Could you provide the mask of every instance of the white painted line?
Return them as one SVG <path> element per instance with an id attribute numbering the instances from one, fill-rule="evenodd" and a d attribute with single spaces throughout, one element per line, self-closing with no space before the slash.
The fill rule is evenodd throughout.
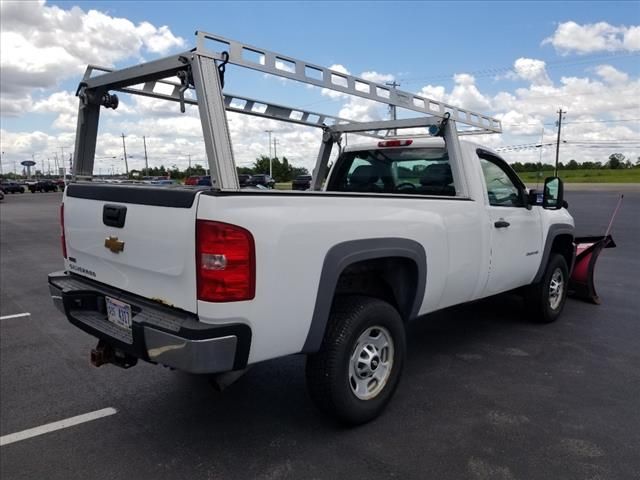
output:
<path id="1" fill-rule="evenodd" d="M 58 430 L 66 428 L 115 414 L 117 410 L 110 407 L 103 409 L 47 424 L 0 437 L 0 446 L 6 445 Z"/>
<path id="2" fill-rule="evenodd" d="M 16 318 L 24 317 L 32 315 L 29 313 L 21 313 L 19 314 L 15 314 L 11 315 L 1 316 L 0 319 L 1 320 Z"/>

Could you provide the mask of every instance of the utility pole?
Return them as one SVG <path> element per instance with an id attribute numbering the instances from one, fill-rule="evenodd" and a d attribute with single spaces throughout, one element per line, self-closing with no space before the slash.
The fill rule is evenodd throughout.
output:
<path id="1" fill-rule="evenodd" d="M 191 154 L 189 152 L 188 156 L 189 172 L 191 175 Z"/>
<path id="2" fill-rule="evenodd" d="M 395 120 L 397 119 L 396 112 L 396 106 L 391 104 L 389 106 L 389 110 L 390 118 L 391 120 Z M 393 90 L 396 90 L 396 86 L 397 87 L 401 85 L 394 80 L 391 82 L 386 82 L 385 85 L 390 86 L 391 86 Z M 397 134 L 397 130 L 394 128 L 389 131 L 390 134 L 394 136 Z"/>
<path id="3" fill-rule="evenodd" d="M 126 136 L 125 136 L 123 132 L 121 135 L 123 144 L 123 148 L 125 167 L 125 171 L 128 178 L 129 173 L 127 157 L 125 141 Z"/>
<path id="4" fill-rule="evenodd" d="M 273 139 L 274 151 L 274 157 L 277 158 L 277 145 L 279 142 L 277 138 L 275 138 Z M 271 173 L 270 174 L 271 176 Z"/>
<path id="5" fill-rule="evenodd" d="M 4 156 L 4 152 L 1 152 L 0 161 L 0 177 L 3 173 L 2 164 L 2 160 Z"/>
<path id="6" fill-rule="evenodd" d="M 148 175 L 148 169 L 149 169 L 148 165 L 148 161 L 146 143 L 146 138 L 144 135 L 143 137 L 144 152 L 145 158 L 145 175 Z"/>
<path id="7" fill-rule="evenodd" d="M 556 153 L 555 168 L 554 176 L 558 176 L 559 149 L 561 134 L 561 126 L 563 115 L 563 114 L 567 112 L 563 112 L 562 107 L 558 112 L 559 115 L 557 124 L 558 128 L 557 139 Z"/>
<path id="8" fill-rule="evenodd" d="M 272 147 L 271 149 L 272 143 L 272 134 L 273 130 L 265 130 L 266 134 L 267 132 L 269 136 L 269 175 L 272 176 Z"/>

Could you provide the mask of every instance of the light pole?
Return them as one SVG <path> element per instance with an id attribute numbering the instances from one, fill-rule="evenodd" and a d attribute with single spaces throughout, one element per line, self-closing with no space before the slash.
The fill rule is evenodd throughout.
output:
<path id="1" fill-rule="evenodd" d="M 148 165 L 148 161 L 146 143 L 146 138 L 144 135 L 143 137 L 144 152 L 145 158 L 145 176 L 148 175 L 148 169 L 149 169 Z"/>
<path id="2" fill-rule="evenodd" d="M 269 175 L 272 176 L 272 158 L 271 141 L 273 130 L 265 130 L 266 134 L 267 132 L 269 136 Z"/>
<path id="3" fill-rule="evenodd" d="M 558 129 L 557 134 L 556 152 L 555 165 L 554 176 L 558 175 L 559 148 L 560 144 L 561 132 L 561 128 L 562 124 L 563 114 L 568 113 L 560 108 L 561 109 L 557 112 L 559 116 L 558 117 L 557 125 Z"/>
<path id="4" fill-rule="evenodd" d="M 125 166 L 125 171 L 128 178 L 129 172 L 128 167 L 127 156 L 125 140 L 126 137 L 123 132 L 121 135 L 123 144 L 123 151 L 124 157 L 123 155 Z"/>

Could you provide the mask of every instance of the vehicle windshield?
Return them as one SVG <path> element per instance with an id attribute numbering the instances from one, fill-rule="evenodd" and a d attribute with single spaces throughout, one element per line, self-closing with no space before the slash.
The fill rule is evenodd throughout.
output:
<path id="1" fill-rule="evenodd" d="M 444 148 L 400 148 L 376 149 L 348 152 L 344 153 L 337 161 L 336 168 L 330 179 L 327 187 L 328 191 L 433 195 L 455 196 L 456 192 L 447 153 Z"/>

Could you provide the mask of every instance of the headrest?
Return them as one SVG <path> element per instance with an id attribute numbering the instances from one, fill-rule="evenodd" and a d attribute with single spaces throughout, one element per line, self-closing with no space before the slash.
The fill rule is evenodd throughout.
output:
<path id="1" fill-rule="evenodd" d="M 378 180 L 379 176 L 376 172 L 374 167 L 370 165 L 361 165 L 356 168 L 351 175 L 349 180 L 351 184 L 360 185 L 365 185 L 374 183 Z"/>
<path id="2" fill-rule="evenodd" d="M 443 186 L 451 184 L 453 181 L 450 165 L 447 163 L 435 163 L 425 168 L 424 175 L 420 179 L 420 184 L 423 186 Z"/>

